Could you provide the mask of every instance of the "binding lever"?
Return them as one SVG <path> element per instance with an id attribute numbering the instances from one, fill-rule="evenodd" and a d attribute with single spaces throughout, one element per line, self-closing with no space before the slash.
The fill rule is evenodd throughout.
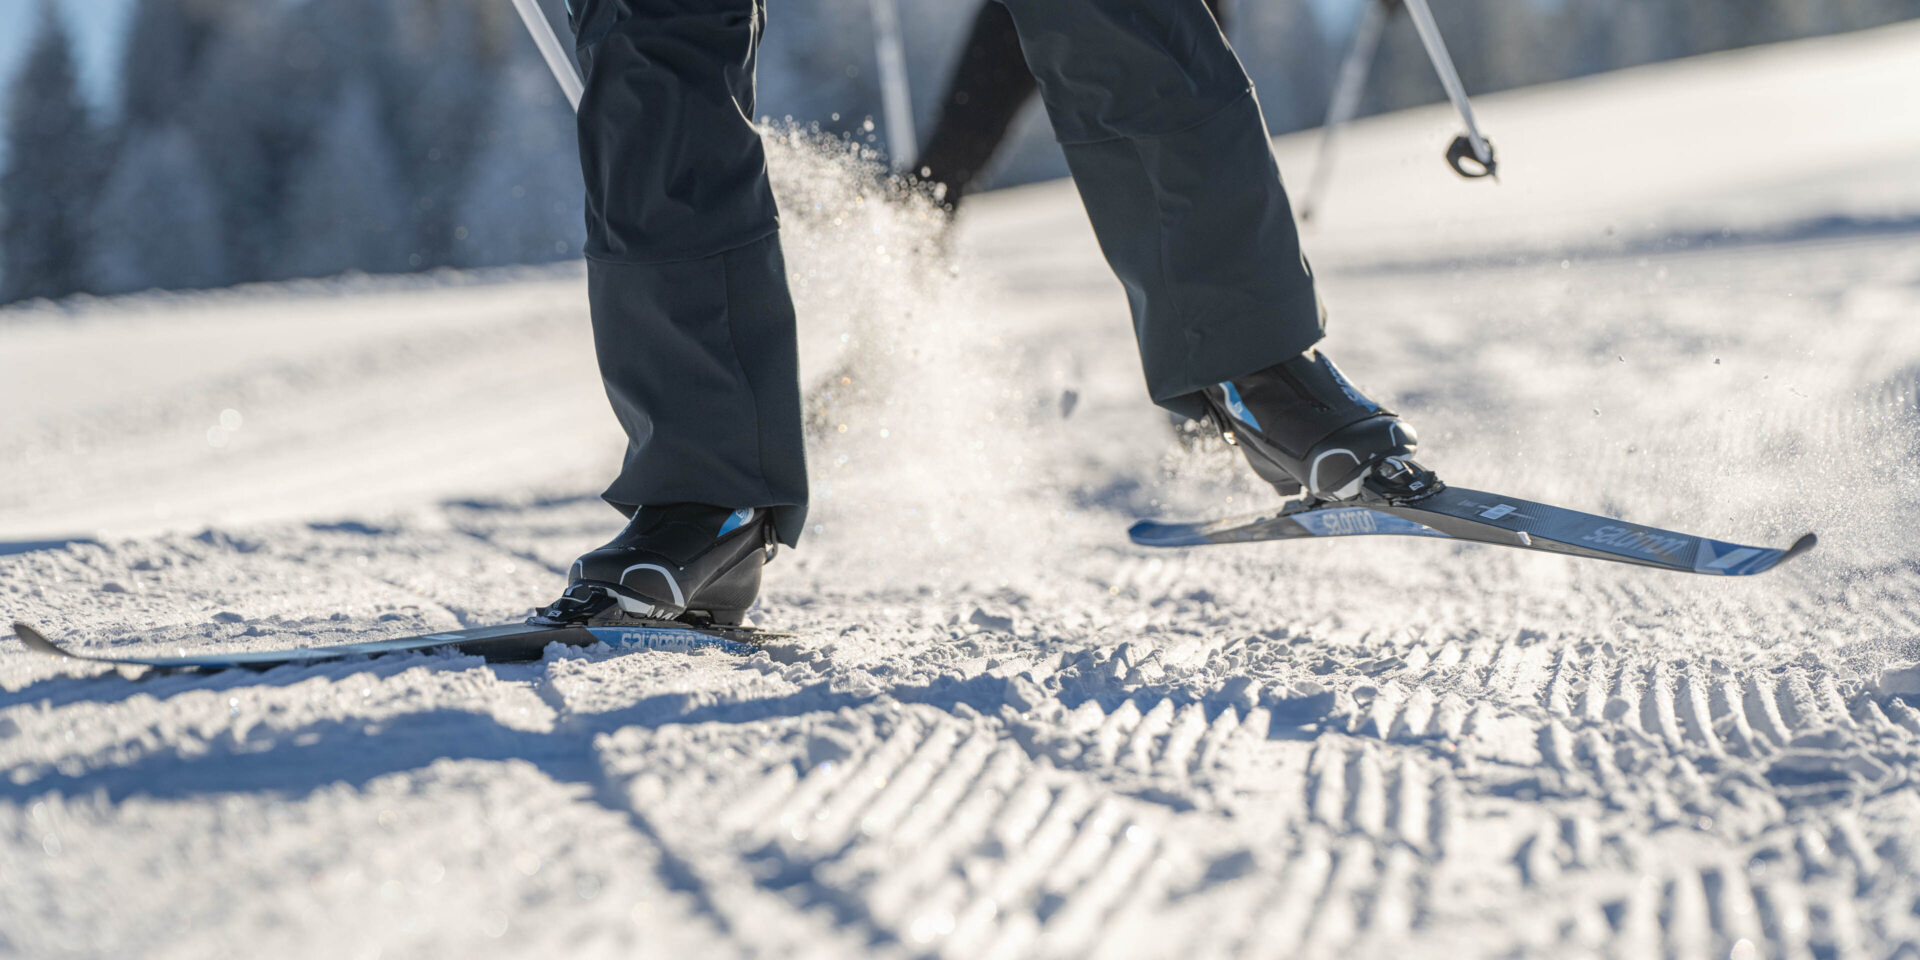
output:
<path id="1" fill-rule="evenodd" d="M 529 618 L 528 623 L 561 626 L 587 623 L 617 606 L 617 598 L 604 589 L 590 585 L 577 583 L 569 586 L 562 596 L 539 613 Z"/>
<path id="2" fill-rule="evenodd" d="M 1408 503 L 1426 499 L 1446 487 L 1432 471 L 1405 456 L 1390 456 L 1379 463 L 1363 485 L 1367 493 L 1391 503 Z"/>

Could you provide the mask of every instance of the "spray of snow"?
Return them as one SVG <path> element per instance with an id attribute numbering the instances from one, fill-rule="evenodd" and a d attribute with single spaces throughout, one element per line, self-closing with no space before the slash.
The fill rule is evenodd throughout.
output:
<path id="1" fill-rule="evenodd" d="M 888 175 L 880 154 L 861 144 L 790 125 L 768 130 L 769 164 L 782 213 L 782 238 L 800 325 L 804 399 L 815 501 L 810 522 L 808 550 L 867 552 L 875 564 L 913 564 L 960 581 L 1007 576 L 1003 566 L 1022 551 L 1019 526 L 1006 523 L 1006 507 L 1032 485 L 1028 462 L 1044 403 L 1031 383 L 1027 361 L 990 312 L 990 295 L 950 248 L 948 214 L 905 181 Z M 942 557 L 968 557 L 968 564 L 948 566 Z M 985 571 L 972 561 L 992 557 Z"/>

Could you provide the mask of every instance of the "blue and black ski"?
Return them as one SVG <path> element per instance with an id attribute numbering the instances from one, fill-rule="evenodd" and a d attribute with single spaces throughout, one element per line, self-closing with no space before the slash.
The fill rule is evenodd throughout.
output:
<path id="1" fill-rule="evenodd" d="M 1389 535 L 1447 538 L 1709 575 L 1746 576 L 1764 572 L 1813 548 L 1818 539 L 1810 532 L 1785 549 L 1746 546 L 1645 526 L 1540 503 L 1457 487 L 1444 487 L 1420 499 L 1357 502 L 1295 501 L 1276 511 L 1208 522 L 1185 523 L 1139 522 L 1128 531 L 1133 542 L 1144 546 L 1171 547 L 1323 537 Z"/>

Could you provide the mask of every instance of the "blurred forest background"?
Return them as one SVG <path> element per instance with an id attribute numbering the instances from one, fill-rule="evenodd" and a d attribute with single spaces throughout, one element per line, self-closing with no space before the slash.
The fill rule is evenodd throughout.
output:
<path id="1" fill-rule="evenodd" d="M 206 287 L 359 271 L 383 273 L 543 262 L 578 257 L 584 234 L 572 115 L 506 0 L 133 0 L 124 4 L 106 103 L 84 92 L 70 29 L 54 0 L 5 0 L 7 28 L 31 37 L 4 83 L 4 174 L 0 174 L 0 304 L 26 298 Z M 1430 0 L 1469 91 L 1483 93 L 1717 50 L 1874 26 L 1920 16 L 1920 0 Z M 884 145 L 870 0 L 773 0 L 760 63 L 760 115 Z M 1319 125 L 1363 0 L 1226 0 L 1226 30 L 1258 87 L 1274 134 Z M 975 8 L 972 0 L 900 0 L 917 128 L 924 143 Z M 1442 92 L 1406 18 L 1399 16 L 1375 62 L 1364 113 L 1392 110 L 1442 99 Z M 1032 105 L 985 184 L 994 186 L 1064 175 L 1065 166 Z M 543 0 L 561 37 L 568 38 L 560 0 Z"/>

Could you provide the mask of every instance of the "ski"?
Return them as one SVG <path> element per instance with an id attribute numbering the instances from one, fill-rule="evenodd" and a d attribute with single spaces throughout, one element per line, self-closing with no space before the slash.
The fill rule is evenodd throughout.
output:
<path id="1" fill-rule="evenodd" d="M 169 656 L 112 656 L 79 653 L 57 644 L 26 623 L 14 622 L 13 633 L 27 648 L 39 653 L 102 664 L 170 670 L 214 671 L 238 668 L 262 671 L 288 665 L 307 665 L 353 658 L 450 650 L 483 657 L 490 662 L 522 662 L 540 659 L 547 644 L 556 643 L 582 647 L 603 642 L 615 648 L 684 651 L 712 648 L 743 655 L 751 653 L 756 642 L 784 635 L 747 628 L 702 626 L 672 621 L 637 621 L 618 625 L 525 622 L 461 629 L 421 635 L 327 646 Z"/>
<path id="2" fill-rule="evenodd" d="M 1154 548 L 1309 538 L 1379 535 L 1447 538 L 1708 575 L 1745 576 L 1762 573 L 1815 547 L 1818 538 L 1809 532 L 1785 549 L 1740 545 L 1622 521 L 1531 501 L 1457 487 L 1445 487 L 1420 499 L 1352 502 L 1295 501 L 1276 511 L 1208 522 L 1178 523 L 1140 521 L 1128 531 L 1133 543 Z"/>

